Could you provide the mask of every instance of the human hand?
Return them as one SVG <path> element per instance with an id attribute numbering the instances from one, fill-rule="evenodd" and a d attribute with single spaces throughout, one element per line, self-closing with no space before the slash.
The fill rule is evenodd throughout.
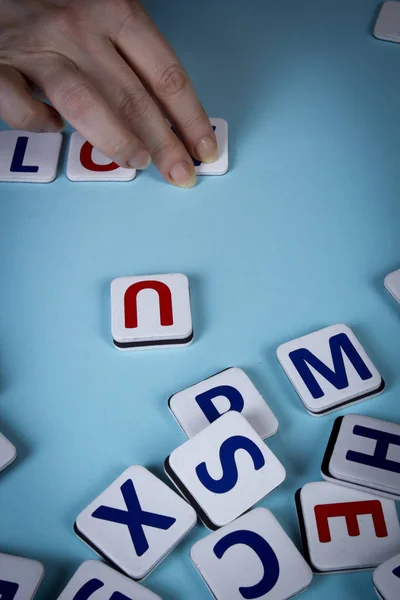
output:
<path id="1" fill-rule="evenodd" d="M 192 156 L 203 162 L 213 162 L 217 156 L 217 146 L 214 132 L 185 71 L 175 54 L 138 0 L 0 0 L 0 118 L 12 127 L 25 130 L 55 132 L 63 128 L 62 116 L 100 151 L 122 167 L 146 168 L 152 160 L 166 180 L 181 187 L 192 187 L 196 181 Z M 51 102 L 53 107 L 32 97 L 30 82 L 40 88 Z M 166 123 L 167 116 L 178 133 L 180 140 Z"/>

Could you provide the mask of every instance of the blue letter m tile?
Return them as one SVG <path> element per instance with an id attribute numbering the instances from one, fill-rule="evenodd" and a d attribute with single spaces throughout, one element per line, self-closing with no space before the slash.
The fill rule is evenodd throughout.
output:
<path id="1" fill-rule="evenodd" d="M 314 399 L 323 397 L 324 393 L 310 368 L 311 367 L 315 370 L 338 390 L 344 389 L 349 386 L 348 379 L 344 362 L 343 354 L 344 352 L 356 370 L 360 378 L 364 381 L 373 377 L 371 373 L 349 338 L 345 333 L 340 333 L 330 338 L 329 345 L 333 363 L 333 371 L 328 367 L 306 348 L 295 350 L 290 353 L 289 357 L 297 370 Z"/>

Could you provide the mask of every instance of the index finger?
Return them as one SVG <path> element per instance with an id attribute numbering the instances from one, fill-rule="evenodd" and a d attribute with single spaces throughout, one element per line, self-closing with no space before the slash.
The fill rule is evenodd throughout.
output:
<path id="1" fill-rule="evenodd" d="M 192 83 L 175 53 L 150 18 L 144 11 L 132 11 L 131 19 L 127 19 L 114 42 L 132 68 L 156 99 L 168 117 L 190 154 L 202 162 L 214 162 L 217 158 L 217 144 L 215 135 L 209 120 L 197 96 Z"/>

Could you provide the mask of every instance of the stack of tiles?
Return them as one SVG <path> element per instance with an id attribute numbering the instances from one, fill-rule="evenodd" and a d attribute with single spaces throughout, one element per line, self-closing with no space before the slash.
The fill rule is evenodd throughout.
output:
<path id="1" fill-rule="evenodd" d="M 12 443 L 7 440 L 0 432 L 0 472 L 8 466 L 15 460 L 16 456 L 16 449 Z"/>
<path id="2" fill-rule="evenodd" d="M 308 412 L 314 416 L 320 416 L 372 397 L 382 392 L 385 386 L 383 379 L 367 355 L 364 349 L 350 328 L 344 325 L 334 325 L 286 343 L 280 346 L 277 351 L 278 359 Z"/>
<path id="3" fill-rule="evenodd" d="M 132 168 L 123 168 L 108 158 L 96 149 L 77 132 L 74 132 L 71 137 L 69 149 L 67 168 L 67 177 L 72 181 L 132 181 L 136 175 L 136 170 Z"/>
<path id="4" fill-rule="evenodd" d="M 400 425 L 360 415 L 349 415 L 337 419 L 336 418 L 321 468 L 324 479 L 341 484 L 345 486 L 372 492 L 396 500 L 400 500 Z"/>
<path id="5" fill-rule="evenodd" d="M 15 556 L 0 553 L 0 598 L 6 600 L 33 600 L 44 576 L 44 568 L 42 564 L 37 561 Z"/>
<path id="6" fill-rule="evenodd" d="M 162 600 L 159 596 L 137 583 L 99 561 L 90 561 L 83 562 L 66 587 L 58 598 L 58 600 L 88 600 L 92 598 L 98 600 Z"/>
<path id="7" fill-rule="evenodd" d="M 193 331 L 188 278 L 182 274 L 167 274 L 165 275 L 122 277 L 113 280 L 111 284 L 111 326 L 114 345 L 120 350 L 135 350 L 159 347 L 167 348 L 189 346 L 193 340 Z"/>
<path id="8" fill-rule="evenodd" d="M 197 518 L 195 511 L 179 496 L 160 480 L 143 467 L 133 466 L 128 469 L 88 506 L 78 517 L 75 524 L 75 530 L 78 536 L 119 570 L 136 580 L 142 580 L 172 551 L 196 524 Z"/>
<path id="9" fill-rule="evenodd" d="M 394 557 L 380 565 L 374 572 L 373 577 L 373 583 L 378 596 L 383 600 L 398 600 L 400 597 L 400 553 Z"/>
<path id="10" fill-rule="evenodd" d="M 165 471 L 181 492 L 196 509 L 202 521 L 209 529 L 214 530 L 229 523 L 240 516 L 277 487 L 284 481 L 286 474 L 284 467 L 268 448 L 257 433 L 240 413 L 230 411 L 172 452 L 165 462 Z"/>
<path id="11" fill-rule="evenodd" d="M 335 572 L 348 572 L 371 569 L 390 558 L 400 551 L 400 526 L 394 501 L 326 482 L 313 482 L 305 485 L 296 495 L 296 504 L 305 557 L 315 573 L 323 574 Z"/>
<path id="12" fill-rule="evenodd" d="M 192 437 L 204 429 L 229 410 L 239 412 L 246 418 L 262 439 L 266 439 L 276 434 L 278 430 L 278 422 L 275 416 L 260 394 L 244 371 L 238 368 L 229 368 L 190 387 L 173 395 L 169 400 L 169 408 L 188 438 Z"/>
<path id="13" fill-rule="evenodd" d="M 53 181 L 56 177 L 58 164 L 62 141 L 62 135 L 58 133 L 34 133 L 19 131 L 0 131 L 0 181 L 16 182 L 49 183 Z"/>
<path id="14" fill-rule="evenodd" d="M 384 282 L 387 290 L 398 303 L 400 303 L 400 269 L 387 275 Z M 399 6 L 400 8 L 400 3 Z"/>
<path id="15" fill-rule="evenodd" d="M 261 600 L 288 600 L 306 589 L 311 584 L 313 575 L 311 569 L 273 515 L 270 511 L 264 508 L 256 508 L 232 523 L 207 536 L 195 544 L 191 550 L 191 559 L 216 600 L 240 600 L 254 598 Z"/>

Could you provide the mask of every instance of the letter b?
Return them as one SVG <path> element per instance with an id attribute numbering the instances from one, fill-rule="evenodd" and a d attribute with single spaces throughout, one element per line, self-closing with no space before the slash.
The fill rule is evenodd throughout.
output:
<path id="1" fill-rule="evenodd" d="M 223 396 L 229 400 L 230 406 L 228 410 L 233 411 L 242 412 L 244 405 L 244 401 L 240 392 L 232 386 L 228 385 L 220 385 L 204 392 L 196 396 L 195 400 L 210 423 L 212 423 L 220 417 L 222 413 L 218 411 L 213 402 L 213 400 L 219 396 Z"/>

